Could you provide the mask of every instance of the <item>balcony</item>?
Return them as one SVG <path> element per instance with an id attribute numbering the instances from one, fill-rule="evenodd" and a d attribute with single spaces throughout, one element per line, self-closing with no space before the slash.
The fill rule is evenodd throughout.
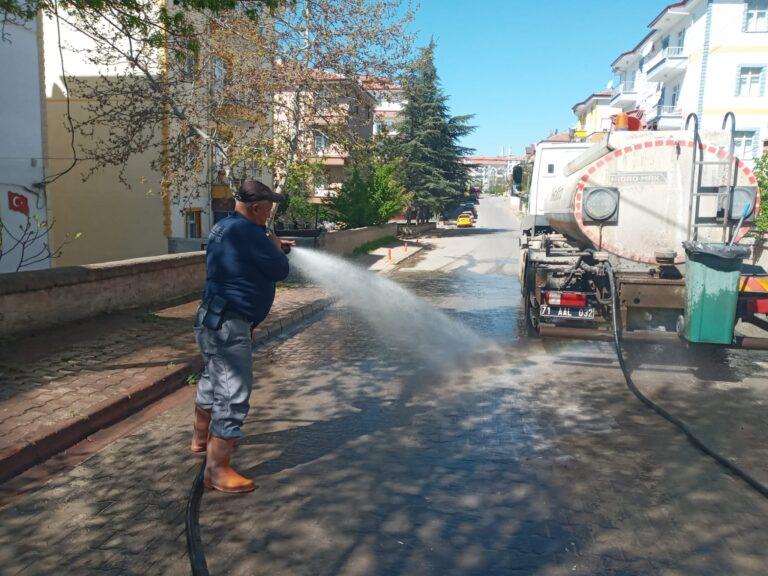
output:
<path id="1" fill-rule="evenodd" d="M 618 87 L 618 91 L 611 101 L 612 106 L 623 108 L 634 108 L 638 99 L 638 92 L 634 81 L 628 81 L 623 83 Z"/>
<path id="2" fill-rule="evenodd" d="M 671 46 L 660 50 L 647 64 L 647 68 L 646 75 L 648 80 L 652 82 L 663 82 L 667 81 L 681 73 L 686 69 L 688 61 L 688 57 L 684 55 L 682 46 Z"/>
<path id="3" fill-rule="evenodd" d="M 675 105 L 657 105 L 649 115 L 649 123 L 655 124 L 657 130 L 681 130 L 683 121 L 683 113 L 681 108 Z"/>

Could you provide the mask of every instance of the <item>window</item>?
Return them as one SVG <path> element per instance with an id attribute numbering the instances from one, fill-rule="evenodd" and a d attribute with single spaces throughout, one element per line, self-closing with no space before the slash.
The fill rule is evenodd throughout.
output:
<path id="1" fill-rule="evenodd" d="M 735 152 L 736 157 L 742 160 L 749 160 L 755 157 L 755 145 L 757 138 L 756 132 L 752 131 L 737 131 L 734 136 Z"/>
<path id="2" fill-rule="evenodd" d="M 324 151 L 328 149 L 330 145 L 330 141 L 328 137 L 323 133 L 319 131 L 314 131 L 314 143 L 315 151 L 319 153 Z"/>
<path id="3" fill-rule="evenodd" d="M 185 230 L 186 238 L 202 238 L 201 209 L 186 209 L 184 213 L 185 219 Z"/>
<path id="4" fill-rule="evenodd" d="M 196 62 L 197 58 L 195 53 L 190 47 L 186 47 L 183 53 L 182 72 L 184 80 L 188 81 L 192 81 L 194 77 Z"/>
<path id="5" fill-rule="evenodd" d="M 683 29 L 677 34 L 677 37 L 676 46 L 681 47 L 685 46 L 684 45 L 686 31 L 687 30 Z"/>
<path id="6" fill-rule="evenodd" d="M 740 67 L 739 72 L 737 88 L 737 96 L 744 96 L 749 97 L 762 96 L 763 88 L 763 84 L 762 80 L 764 71 L 764 67 Z"/>
<path id="7" fill-rule="evenodd" d="M 547 169 L 547 174 L 552 175 L 555 173 L 555 165 L 553 164 L 548 164 Z"/>
<path id="8" fill-rule="evenodd" d="M 323 89 L 318 92 L 317 97 L 317 109 L 323 109 L 332 106 L 333 102 L 333 96 L 331 92 L 327 89 Z"/>
<path id="9" fill-rule="evenodd" d="M 744 30 L 747 32 L 768 32 L 768 0 L 748 0 L 746 4 L 746 17 Z"/>
<path id="10" fill-rule="evenodd" d="M 213 213 L 213 220 L 214 224 L 225 218 L 234 214 L 234 212 L 232 211 L 218 211 L 214 210 Z"/>
<path id="11" fill-rule="evenodd" d="M 677 85 L 673 87 L 670 105 L 674 107 L 676 107 L 678 103 L 679 99 L 680 89 L 680 85 Z"/>
<path id="12" fill-rule="evenodd" d="M 212 89 L 214 93 L 222 93 L 225 87 L 226 73 L 225 63 L 221 57 L 212 57 L 212 70 L 213 74 L 212 81 Z"/>

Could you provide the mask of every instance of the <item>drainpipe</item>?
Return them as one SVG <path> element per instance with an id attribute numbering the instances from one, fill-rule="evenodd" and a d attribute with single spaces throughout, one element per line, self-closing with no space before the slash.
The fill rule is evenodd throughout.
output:
<path id="1" fill-rule="evenodd" d="M 704 97 L 710 47 L 712 20 L 713 0 L 707 0 L 705 31 L 701 73 L 697 111 L 699 118 L 702 118 L 703 112 Z"/>

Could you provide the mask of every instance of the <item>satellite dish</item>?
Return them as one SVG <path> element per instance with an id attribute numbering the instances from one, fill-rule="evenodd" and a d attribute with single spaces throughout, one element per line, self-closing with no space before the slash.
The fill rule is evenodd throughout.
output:
<path id="1" fill-rule="evenodd" d="M 614 80 L 610 80 L 606 86 L 606 90 L 612 90 L 614 85 Z"/>

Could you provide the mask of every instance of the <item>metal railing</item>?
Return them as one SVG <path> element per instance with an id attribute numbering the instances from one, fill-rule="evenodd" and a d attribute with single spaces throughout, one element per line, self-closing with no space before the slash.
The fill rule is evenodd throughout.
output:
<path id="1" fill-rule="evenodd" d="M 651 57 L 647 63 L 647 70 L 651 70 L 653 69 L 662 62 L 670 58 L 683 58 L 683 46 L 670 46 L 665 48 L 664 48 Z"/>
<path id="2" fill-rule="evenodd" d="M 663 57 L 679 57 L 683 55 L 683 46 L 669 46 L 663 50 Z"/>
<path id="3" fill-rule="evenodd" d="M 621 84 L 619 88 L 621 93 L 632 93 L 636 92 L 636 85 L 635 81 L 626 81 Z"/>

